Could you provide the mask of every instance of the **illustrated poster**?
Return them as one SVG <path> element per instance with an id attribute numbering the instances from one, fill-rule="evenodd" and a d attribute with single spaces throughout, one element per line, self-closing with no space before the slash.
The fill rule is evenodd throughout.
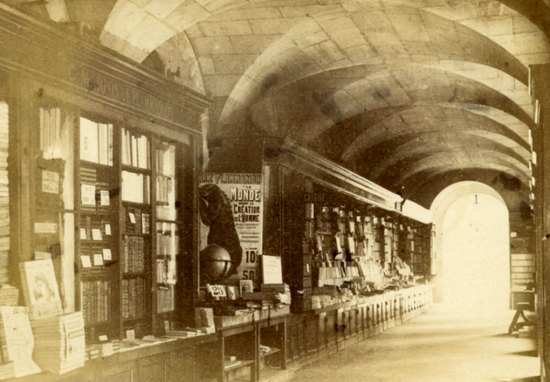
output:
<path id="1" fill-rule="evenodd" d="M 230 205 L 231 211 L 230 218 L 234 224 L 242 250 L 242 256 L 237 271 L 237 275 L 232 275 L 227 282 L 232 282 L 238 279 L 253 280 L 255 284 L 259 285 L 261 281 L 260 258 L 262 250 L 263 199 L 262 190 L 262 174 L 214 173 L 207 173 L 202 175 L 200 185 L 201 189 L 211 188 L 213 194 L 219 189 L 224 193 Z M 212 240 L 211 230 L 215 227 L 216 222 L 206 226 L 203 221 L 201 228 L 201 249 L 209 244 L 208 239 Z"/>

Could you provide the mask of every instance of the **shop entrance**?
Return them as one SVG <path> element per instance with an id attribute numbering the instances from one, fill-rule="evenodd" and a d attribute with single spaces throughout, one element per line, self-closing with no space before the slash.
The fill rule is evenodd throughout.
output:
<path id="1" fill-rule="evenodd" d="M 472 317 L 489 315 L 504 312 L 508 309 L 510 285 L 509 224 L 508 209 L 498 194 L 486 186 L 473 182 L 462 182 L 443 191 L 434 204 L 434 221 L 438 229 L 435 245 L 436 252 L 439 256 L 437 261 L 438 275 L 437 279 L 439 300 L 446 307 Z"/>

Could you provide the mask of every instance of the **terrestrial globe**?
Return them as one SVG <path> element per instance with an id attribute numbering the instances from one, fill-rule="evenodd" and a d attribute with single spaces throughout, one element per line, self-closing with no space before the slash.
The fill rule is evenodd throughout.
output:
<path id="1" fill-rule="evenodd" d="M 201 275 L 205 277 L 209 281 L 222 281 L 228 276 L 231 269 L 231 257 L 228 251 L 223 247 L 217 244 L 209 244 L 200 252 L 201 270 Z"/>

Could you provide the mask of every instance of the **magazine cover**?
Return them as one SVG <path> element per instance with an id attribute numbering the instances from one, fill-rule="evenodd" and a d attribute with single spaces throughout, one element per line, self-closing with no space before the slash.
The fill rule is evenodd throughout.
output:
<path id="1" fill-rule="evenodd" d="M 62 308 L 58 287 L 53 266 L 51 259 L 29 261 L 20 263 L 21 276 L 23 289 L 26 303 L 29 308 L 29 315 L 31 319 L 39 319 L 61 314 Z"/>

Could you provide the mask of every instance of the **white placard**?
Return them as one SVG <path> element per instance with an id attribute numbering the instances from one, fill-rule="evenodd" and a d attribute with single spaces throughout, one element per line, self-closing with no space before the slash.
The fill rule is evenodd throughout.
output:
<path id="1" fill-rule="evenodd" d="M 112 259 L 112 254 L 110 249 L 108 248 L 104 248 L 103 250 L 102 248 L 103 255 L 103 259 L 106 261 L 111 261 Z"/>
<path id="2" fill-rule="evenodd" d="M 96 241 L 101 241 L 102 239 L 101 230 L 97 228 L 93 228 L 95 229 L 92 229 L 92 239 Z"/>
<path id="3" fill-rule="evenodd" d="M 56 234 L 57 232 L 57 224 L 55 223 L 35 222 L 34 225 L 34 232 L 38 234 Z"/>
<path id="4" fill-rule="evenodd" d="M 130 330 L 126 330 L 126 339 L 131 341 L 135 340 L 135 330 L 133 329 L 128 329 Z"/>
<path id="5" fill-rule="evenodd" d="M 101 253 L 99 254 L 94 254 L 93 257 L 93 262 L 94 266 L 104 266 L 103 257 Z"/>
<path id="6" fill-rule="evenodd" d="M 82 255 L 84 256 L 81 256 L 81 261 L 83 269 L 84 268 L 91 268 L 92 266 L 92 265 L 91 261 L 90 256 L 86 255 Z"/>
<path id="7" fill-rule="evenodd" d="M 110 198 L 109 191 L 107 190 L 100 190 L 100 205 L 103 206 L 109 206 L 110 204 Z"/>
<path id="8" fill-rule="evenodd" d="M 110 236 L 111 234 L 111 227 L 109 223 L 105 223 L 104 228 L 105 234 L 106 236 Z"/>
<path id="9" fill-rule="evenodd" d="M 81 199 L 82 205 L 89 206 L 96 206 L 95 195 L 96 190 L 95 185 L 83 184 L 81 186 Z"/>
<path id="10" fill-rule="evenodd" d="M 212 297 L 216 298 L 225 297 L 227 296 L 226 291 L 225 285 L 213 285 L 207 284 L 207 288 L 208 292 Z"/>
<path id="11" fill-rule="evenodd" d="M 262 264 L 263 284 L 279 284 L 283 283 L 282 276 L 282 270 L 281 257 L 277 256 L 268 256 L 264 255 L 261 259 L 262 259 Z"/>
<path id="12" fill-rule="evenodd" d="M 53 171 L 42 170 L 42 192 L 46 193 L 59 194 L 59 182 L 60 178 L 58 173 Z"/>

